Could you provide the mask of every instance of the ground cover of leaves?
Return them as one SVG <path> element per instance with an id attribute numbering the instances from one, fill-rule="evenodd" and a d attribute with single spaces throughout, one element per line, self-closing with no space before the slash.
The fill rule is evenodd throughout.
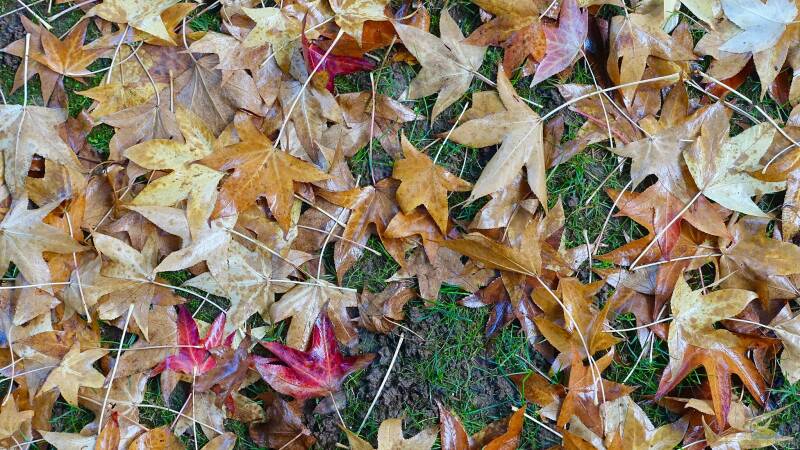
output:
<path id="1" fill-rule="evenodd" d="M 412 1 L 364 0 L 224 0 L 193 3 L 176 0 L 0 1 L 0 152 L 0 373 L 0 447 L 77 449 L 234 448 L 472 449 L 477 448 L 735 449 L 800 446 L 800 316 L 797 312 L 799 271 L 800 111 L 798 4 L 791 0 L 494 0 Z"/>

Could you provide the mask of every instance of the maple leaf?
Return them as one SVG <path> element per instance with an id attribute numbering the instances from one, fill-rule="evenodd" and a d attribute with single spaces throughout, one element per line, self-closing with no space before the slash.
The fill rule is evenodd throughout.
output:
<path id="1" fill-rule="evenodd" d="M 558 27 L 545 26 L 544 31 L 547 41 L 547 47 L 544 57 L 538 65 L 531 84 L 535 85 L 569 67 L 581 51 L 583 44 L 588 32 L 588 10 L 581 11 L 576 0 L 567 0 L 561 4 Z"/>
<path id="2" fill-rule="evenodd" d="M 233 240 L 228 244 L 221 244 L 214 253 L 209 255 L 206 262 L 211 273 L 204 273 L 186 282 L 184 286 L 194 287 L 216 295 L 229 298 L 232 304 L 227 312 L 228 317 L 226 331 L 232 331 L 242 327 L 249 317 L 258 312 L 265 319 L 272 320 L 269 311 L 275 300 L 275 294 L 286 292 L 294 286 L 290 283 L 283 283 L 276 280 L 285 280 L 299 266 L 311 259 L 311 255 L 293 250 L 289 252 L 284 261 L 278 258 L 250 252 Z"/>
<path id="3" fill-rule="evenodd" d="M 670 357 L 670 363 L 662 376 L 656 396 L 659 399 L 672 389 L 692 370 L 702 365 L 706 369 L 710 382 L 714 411 L 719 424 L 726 423 L 731 400 L 731 375 L 736 374 L 759 403 L 763 403 L 765 397 L 766 387 L 763 379 L 753 364 L 745 355 L 749 345 L 764 345 L 755 340 L 738 336 L 725 329 L 714 329 L 712 325 L 717 321 L 739 313 L 757 294 L 748 291 L 727 289 L 713 292 L 702 297 L 698 291 L 692 291 L 683 277 L 679 277 L 674 290 L 671 305 L 675 318 L 670 325 L 668 343 Z"/>
<path id="4" fill-rule="evenodd" d="M 35 52 L 30 56 L 35 60 L 58 74 L 73 77 L 79 77 L 92 74 L 86 68 L 107 50 L 103 49 L 88 49 L 83 46 L 85 36 L 89 21 L 81 21 L 62 41 L 48 31 L 43 30 L 40 36 L 43 53 Z"/>
<path id="5" fill-rule="evenodd" d="M 87 12 L 87 16 L 97 16 L 109 21 L 121 24 L 126 23 L 131 27 L 173 44 L 176 44 L 160 15 L 166 10 L 179 3 L 179 0 L 105 0 L 100 4 L 94 6 Z"/>
<path id="6" fill-rule="evenodd" d="M 189 47 L 190 51 L 200 53 L 212 53 L 217 55 L 219 62 L 215 68 L 225 71 L 223 77 L 237 70 L 249 70 L 253 74 L 256 85 L 260 87 L 259 83 L 261 76 L 267 74 L 272 67 L 268 63 L 262 68 L 261 64 L 268 57 L 270 49 L 267 45 L 255 43 L 250 46 L 246 37 L 243 41 L 240 37 L 211 31 L 207 31 L 203 37 L 193 42 Z"/>
<path id="7" fill-rule="evenodd" d="M 132 200 L 131 204 L 137 206 L 173 206 L 180 201 L 187 200 L 187 215 L 190 228 L 196 230 L 202 229 L 211 213 L 217 194 L 217 185 L 224 175 L 201 164 L 193 163 L 209 156 L 213 153 L 213 135 L 197 116 L 179 107 L 176 116 L 178 125 L 185 139 L 185 143 L 180 143 L 172 140 L 152 139 L 130 147 L 125 152 L 125 157 L 143 168 L 150 170 L 171 170 L 170 174 L 159 178 L 151 182 Z"/>
<path id="8" fill-rule="evenodd" d="M 518 448 L 520 437 L 524 422 L 525 407 L 520 408 L 509 418 L 490 424 L 482 431 L 471 436 L 467 434 L 459 419 L 455 414 L 444 407 L 441 402 L 437 401 L 439 412 L 441 446 L 442 450 L 475 450 L 483 448 L 496 450 Z"/>
<path id="9" fill-rule="evenodd" d="M 408 87 L 408 99 L 418 99 L 439 92 L 431 114 L 431 122 L 444 110 L 458 100 L 463 93 L 469 88 L 475 72 L 480 68 L 487 48 L 462 43 L 464 37 L 457 24 L 446 10 L 441 13 L 440 24 L 441 39 L 415 27 L 395 22 L 395 27 L 400 38 L 406 47 L 422 65 L 422 69 Z"/>
<path id="10" fill-rule="evenodd" d="M 459 239 L 443 241 L 443 246 L 483 263 L 485 267 L 517 273 L 524 275 L 533 276 L 541 272 L 541 258 L 540 249 L 536 241 L 528 241 L 525 246 L 519 249 L 515 249 L 496 242 L 479 233 L 470 233 Z"/>
<path id="11" fill-rule="evenodd" d="M 134 305 L 132 316 L 136 324 L 147 339 L 148 335 L 149 314 L 151 303 L 157 302 L 163 295 L 169 295 L 169 291 L 165 288 L 154 283 L 156 276 L 155 268 L 158 255 L 155 240 L 150 236 L 140 252 L 124 242 L 111 236 L 95 233 L 93 237 L 94 246 L 102 254 L 111 259 L 112 263 L 105 266 L 101 272 L 104 278 L 101 282 L 99 288 L 107 295 L 105 299 L 101 301 L 98 311 L 101 319 L 108 320 L 114 319 L 125 314 L 130 305 Z"/>
<path id="12" fill-rule="evenodd" d="M 17 434 L 22 426 L 34 417 L 34 411 L 28 410 L 21 411 L 19 410 L 13 395 L 11 395 L 0 410 L 0 440 L 5 440 Z"/>
<path id="13" fill-rule="evenodd" d="M 728 123 L 725 115 L 719 115 L 717 119 L 703 124 L 701 134 L 694 147 L 684 153 L 686 163 L 697 185 L 705 196 L 730 209 L 754 216 L 769 217 L 751 200 L 753 196 L 779 191 L 785 189 L 785 182 L 770 182 L 758 180 L 749 173 L 761 168 L 759 161 L 770 147 L 776 130 L 768 124 L 762 124 L 749 128 L 732 138 L 728 138 Z"/>
<path id="14" fill-rule="evenodd" d="M 630 172 L 633 187 L 637 186 L 649 175 L 656 175 L 663 186 L 671 193 L 684 202 L 688 202 L 690 197 L 687 185 L 682 152 L 688 147 L 688 142 L 696 137 L 705 121 L 723 117 L 727 120 L 723 104 L 717 103 L 702 109 L 686 117 L 687 112 L 683 108 L 688 100 L 685 89 L 675 85 L 668 96 L 675 99 L 673 105 L 677 106 L 676 111 L 669 110 L 666 104 L 662 112 L 662 119 L 657 123 L 647 120 L 640 121 L 649 130 L 649 136 L 621 146 L 610 149 L 615 153 L 632 159 Z M 668 118 L 671 114 L 680 114 L 682 112 L 684 117 L 673 124 Z"/>
<path id="15" fill-rule="evenodd" d="M 141 434 L 129 445 L 128 450 L 145 450 L 152 449 L 175 450 L 182 449 L 183 445 L 167 426 L 163 426 L 149 430 Z"/>
<path id="16" fill-rule="evenodd" d="M 284 448 L 288 450 L 306 450 L 312 447 L 316 441 L 311 432 L 305 425 L 302 410 L 302 400 L 286 401 L 274 392 L 266 392 L 259 395 L 259 399 L 264 403 L 265 417 L 264 422 L 252 423 L 249 428 L 250 438 L 259 445 L 275 448 Z"/>
<path id="17" fill-rule="evenodd" d="M 520 2 L 512 0 L 475 0 L 474 2 L 483 10 L 490 12 L 496 16 L 476 29 L 465 41 L 473 45 L 498 45 L 504 47 L 504 53 L 502 67 L 506 72 L 511 73 L 529 56 L 538 61 L 542 59 L 548 43 L 540 19 L 546 11 L 544 9 L 549 8 L 545 2 L 531 1 Z"/>
<path id="18" fill-rule="evenodd" d="M 80 343 L 76 342 L 64 357 L 56 368 L 52 370 L 39 391 L 43 393 L 57 388 L 66 401 L 71 405 L 78 406 L 78 393 L 79 387 L 99 388 L 103 385 L 105 377 L 92 367 L 92 363 L 109 353 L 104 349 L 91 349 L 84 352 L 80 352 Z"/>
<path id="19" fill-rule="evenodd" d="M 132 85 L 114 82 L 99 85 L 83 91 L 77 92 L 81 95 L 92 99 L 97 102 L 96 106 L 92 109 L 90 114 L 92 118 L 101 120 L 105 117 L 123 110 L 144 104 L 153 97 L 155 92 L 152 86 L 148 85 Z"/>
<path id="20" fill-rule="evenodd" d="M 223 333 L 226 315 L 221 313 L 214 321 L 207 331 L 205 338 L 200 338 L 197 324 L 191 314 L 185 306 L 178 304 L 177 332 L 179 349 L 177 354 L 169 356 L 158 366 L 153 371 L 155 375 L 166 369 L 190 375 L 202 375 L 213 369 L 218 363 L 208 350 L 229 345 L 230 337 L 223 343 Z"/>
<path id="21" fill-rule="evenodd" d="M 377 450 L 390 450 L 394 449 L 415 450 L 430 450 L 435 442 L 438 430 L 435 428 L 426 428 L 414 436 L 408 439 L 403 438 L 402 423 L 402 419 L 398 418 L 390 418 L 383 421 L 379 426 L 377 438 L 378 445 Z M 360 437 L 356 434 L 349 430 L 345 430 L 351 449 L 356 450 L 375 450 L 370 443 Z"/>
<path id="22" fill-rule="evenodd" d="M 375 69 L 376 65 L 372 60 L 361 57 L 346 56 L 330 54 L 323 60 L 326 51 L 317 45 L 310 42 L 302 33 L 302 46 L 304 58 L 309 72 L 319 66 L 317 73 L 327 74 L 327 82 L 326 87 L 329 91 L 333 92 L 335 77 L 339 75 L 345 75 L 363 71 L 369 71 Z"/>
<path id="23" fill-rule="evenodd" d="M 682 42 L 677 40 L 649 21 L 648 17 L 641 14 L 628 14 L 624 16 L 617 16 L 611 19 L 609 34 L 610 49 L 606 67 L 610 77 L 614 83 L 620 85 L 641 80 L 646 68 L 648 59 L 651 55 L 667 61 L 679 62 L 694 60 L 695 56 L 691 49 Z M 634 85 L 621 88 L 626 106 L 630 106 L 638 86 Z"/>
<path id="24" fill-rule="evenodd" d="M 399 205 L 404 213 L 408 214 L 418 206 L 424 205 L 443 234 L 447 232 L 448 219 L 447 192 L 452 191 L 465 191 L 470 189 L 470 184 L 437 165 L 426 155 L 420 152 L 402 134 L 401 143 L 405 158 L 395 162 L 393 169 L 393 177 L 401 181 L 396 194 Z"/>
<path id="25" fill-rule="evenodd" d="M 781 436 L 775 431 L 769 428 L 769 420 L 784 410 L 782 408 L 757 416 L 748 418 L 742 423 L 718 434 L 709 426 L 703 422 L 703 427 L 707 445 L 714 450 L 719 450 L 733 448 L 745 450 L 767 447 L 793 439 L 790 437 L 785 437 Z"/>
<path id="26" fill-rule="evenodd" d="M 102 117 L 100 121 L 117 129 L 109 144 L 110 156 L 120 160 L 124 150 L 138 143 L 154 139 L 169 139 L 182 140 L 182 134 L 177 122 L 176 115 L 169 107 L 168 102 L 160 103 L 156 100 L 151 100 L 142 104 L 129 107 Z"/>
<path id="27" fill-rule="evenodd" d="M 676 447 L 682 440 L 690 423 L 683 420 L 656 428 L 641 408 L 628 396 L 624 396 L 612 401 L 605 402 L 601 406 L 601 413 L 604 419 L 604 433 L 606 437 L 606 444 L 608 449 L 617 450 L 627 449 L 632 450 L 643 450 L 659 448 L 665 449 Z"/>
<path id="28" fill-rule="evenodd" d="M 33 210 L 28 210 L 28 199 L 24 196 L 12 203 L 11 208 L 0 223 L 0 266 L 1 270 L 6 270 L 12 261 L 26 278 L 34 284 L 42 284 L 41 289 L 52 294 L 52 287 L 47 284 L 51 282 L 51 272 L 42 255 L 43 252 L 66 253 L 80 252 L 85 248 L 60 229 L 42 222 L 49 213 L 59 206 L 59 202 L 49 204 Z"/>
<path id="29" fill-rule="evenodd" d="M 358 305 L 359 311 L 359 322 L 362 327 L 372 332 L 377 333 L 387 334 L 397 327 L 397 323 L 405 319 L 404 307 L 408 301 L 416 297 L 416 295 L 408 282 L 395 282 L 389 284 L 382 292 L 375 294 L 365 291 L 361 294 Z"/>
<path id="30" fill-rule="evenodd" d="M 778 41 L 786 28 L 796 18 L 798 11 L 795 2 L 790 0 L 767 0 L 766 3 L 759 0 L 721 0 L 721 4 L 726 16 L 743 30 L 720 46 L 721 51 L 736 53 L 757 52 L 768 49 Z"/>
<path id="31" fill-rule="evenodd" d="M 270 314 L 273 320 L 277 322 L 292 317 L 286 340 L 288 346 L 297 349 L 305 348 L 314 328 L 318 322 L 318 316 L 325 315 L 331 321 L 336 336 L 339 341 L 347 345 L 353 343 L 357 336 L 356 331 L 347 312 L 347 307 L 358 307 L 357 294 L 351 290 L 345 290 L 322 280 L 316 280 L 308 284 L 298 285 L 283 295 L 279 301 L 271 305 Z"/>
<path id="32" fill-rule="evenodd" d="M 561 428 L 576 419 L 592 432 L 597 435 L 603 435 L 603 425 L 600 411 L 601 405 L 597 404 L 597 399 L 603 399 L 607 402 L 629 395 L 636 388 L 610 381 L 596 375 L 595 369 L 601 374 L 612 362 L 613 352 L 608 353 L 594 362 L 595 368 L 584 365 L 581 357 L 577 352 L 573 352 L 567 388 L 567 394 L 563 400 L 561 409 L 557 418 L 557 425 Z"/>
<path id="33" fill-rule="evenodd" d="M 439 248 L 434 264 L 421 249 L 416 250 L 406 262 L 404 266 L 387 281 L 396 281 L 410 278 L 416 276 L 419 286 L 420 296 L 425 299 L 434 300 L 438 298 L 443 282 L 459 287 L 469 292 L 475 291 L 485 284 L 494 275 L 494 271 L 485 269 L 474 262 L 463 263 L 459 253 L 448 248 Z"/>
<path id="34" fill-rule="evenodd" d="M 215 55 L 208 55 L 192 63 L 188 68 L 175 79 L 175 99 L 203 120 L 214 133 L 218 134 L 225 128 L 232 119 L 237 109 L 242 109 L 255 113 L 260 113 L 263 102 L 259 95 L 252 95 L 259 91 L 251 75 L 243 70 L 229 71 L 223 78 L 223 71 L 215 68 L 219 63 L 219 58 Z"/>
<path id="35" fill-rule="evenodd" d="M 218 395 L 218 405 L 226 404 L 229 410 L 236 410 L 232 394 L 240 390 L 248 374 L 249 364 L 249 350 L 251 346 L 251 341 L 249 337 L 244 337 L 236 349 L 222 347 L 213 350 L 213 357 L 216 362 L 214 366 L 196 380 L 196 389 L 200 391 L 212 391 Z"/>
<path id="36" fill-rule="evenodd" d="M 496 112 L 468 121 L 454 129 L 450 137 L 453 142 L 477 148 L 500 144 L 500 147 L 484 169 L 475 184 L 468 200 L 472 201 L 495 192 L 511 184 L 524 165 L 527 169 L 527 178 L 531 189 L 542 204 L 547 205 L 547 190 L 545 184 L 545 166 L 542 122 L 538 114 L 531 110 L 516 93 L 504 70 L 499 68 L 497 78 L 497 90 L 505 110 L 501 112 Z"/>
<path id="37" fill-rule="evenodd" d="M 349 270 L 364 251 L 363 247 L 367 242 L 370 235 L 376 233 L 389 253 L 396 261 L 400 262 L 404 260 L 404 250 L 402 241 L 385 236 L 386 227 L 399 210 L 394 200 L 397 186 L 389 179 L 384 179 L 371 186 L 353 189 L 341 192 L 332 192 L 320 191 L 319 195 L 333 204 L 345 207 L 351 210 L 350 216 L 342 235 L 343 239 L 336 243 L 334 251 L 334 261 L 336 268 L 337 277 L 341 280 L 347 270 Z"/>
<path id="38" fill-rule="evenodd" d="M 275 148 L 272 141 L 255 128 L 251 122 L 247 121 L 238 129 L 243 138 L 240 143 L 228 146 L 202 161 L 208 165 L 222 171 L 234 170 L 232 174 L 224 181 L 220 193 L 221 209 L 233 208 L 241 210 L 261 196 L 265 197 L 272 213 L 281 227 L 285 231 L 289 229 L 290 224 L 295 182 L 310 182 L 324 180 L 329 176 L 313 165 Z"/>
<path id="39" fill-rule="evenodd" d="M 530 298 L 523 297 L 516 302 L 512 302 L 501 277 L 498 277 L 482 289 L 460 300 L 459 304 L 471 308 L 475 308 L 489 306 L 491 309 L 486 323 L 484 335 L 487 339 L 494 337 L 504 327 L 517 318 L 529 342 L 534 343 L 534 339 L 539 335 L 534 325 L 533 318 L 536 311 Z"/>
<path id="40" fill-rule="evenodd" d="M 285 365 L 275 364 L 275 359 L 253 356 L 253 364 L 263 379 L 278 392 L 299 399 L 305 399 L 329 395 L 339 390 L 345 378 L 352 373 L 365 367 L 373 360 L 375 354 L 365 354 L 357 356 L 343 356 L 338 348 L 332 324 L 327 315 L 323 313 L 317 319 L 311 334 L 311 341 L 308 351 L 303 351 L 275 342 L 259 342 Z"/>
<path id="41" fill-rule="evenodd" d="M 5 183 L 14 199 L 21 198 L 26 190 L 26 179 L 35 154 L 48 160 L 72 169 L 79 173 L 84 172 L 75 154 L 60 138 L 56 137 L 56 128 L 67 119 L 65 110 L 34 106 L 12 105 L 0 105 L 0 146 L 3 150 L 4 161 Z"/>
<path id="42" fill-rule="evenodd" d="M 297 47 L 298 40 L 301 36 L 305 39 L 300 21 L 283 9 L 272 7 L 266 8 L 245 8 L 241 10 L 257 24 L 249 33 L 242 43 L 243 47 L 255 47 L 270 44 L 278 66 L 285 72 L 289 72 L 291 55 Z"/>
<path id="43" fill-rule="evenodd" d="M 372 93 L 368 92 L 338 94 L 337 100 L 341 108 L 344 120 L 344 124 L 334 124 L 323 134 L 323 142 L 327 147 L 341 149 L 345 157 L 351 157 L 373 139 L 378 139 L 382 147 L 393 156 L 400 152 L 400 143 L 398 136 L 402 123 L 423 118 L 401 103 L 385 95 L 376 94 L 374 100 L 375 111 L 373 123 L 372 108 Z"/>
<path id="44" fill-rule="evenodd" d="M 416 208 L 410 214 L 406 214 L 399 212 L 394 216 L 386 228 L 384 235 L 390 238 L 400 239 L 418 235 L 422 238 L 422 244 L 429 261 L 435 262 L 439 258 L 437 257 L 441 242 L 445 237 L 429 213 L 424 208 Z"/>
<path id="45" fill-rule="evenodd" d="M 140 339 L 128 348 L 136 350 L 128 352 L 123 352 L 117 367 L 117 377 L 122 378 L 148 371 L 159 364 L 167 357 L 176 351 L 177 335 L 176 315 L 173 306 L 156 306 L 150 312 L 148 318 L 149 329 L 148 340 Z"/>
<path id="46" fill-rule="evenodd" d="M 792 316 L 792 310 L 787 304 L 773 319 L 770 324 L 778 338 L 782 340 L 784 348 L 779 361 L 782 372 L 790 383 L 796 383 L 800 378 L 800 315 Z"/>
<path id="47" fill-rule="evenodd" d="M 330 5 L 335 14 L 335 21 L 342 31 L 352 36 L 360 46 L 362 41 L 364 23 L 367 21 L 384 21 L 388 20 L 384 11 L 390 0 L 331 0 Z"/>
<path id="48" fill-rule="evenodd" d="M 797 264 L 800 259 L 800 248 L 793 244 L 769 238 L 766 233 L 769 221 L 768 219 L 753 217 L 745 217 L 730 226 L 731 238 L 719 238 L 719 248 L 722 255 L 719 260 L 720 275 L 730 277 L 722 283 L 722 287 L 743 288 L 757 292 L 762 301 L 771 298 L 790 298 L 791 294 L 787 294 L 787 276 L 800 272 L 800 268 Z"/>

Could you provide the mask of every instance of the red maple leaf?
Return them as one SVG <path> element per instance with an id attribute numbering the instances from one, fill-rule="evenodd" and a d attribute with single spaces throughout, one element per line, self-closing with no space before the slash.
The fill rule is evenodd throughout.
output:
<path id="1" fill-rule="evenodd" d="M 275 364 L 277 359 L 253 356 L 253 365 L 265 381 L 278 392 L 299 399 L 305 399 L 325 396 L 339 390 L 345 378 L 350 374 L 368 365 L 376 355 L 368 354 L 353 356 L 344 356 L 338 348 L 331 321 L 323 312 L 316 320 L 312 333 L 312 339 L 308 351 L 304 352 L 276 342 L 262 342 L 260 343 L 285 365 Z"/>
<path id="2" fill-rule="evenodd" d="M 166 369 L 190 375 L 202 375 L 216 367 L 216 361 L 210 352 L 211 349 L 232 345 L 233 332 L 223 341 L 223 334 L 226 318 L 224 313 L 219 315 L 210 326 L 204 339 L 200 338 L 196 322 L 187 308 L 183 305 L 178 305 L 178 317 L 177 324 L 179 349 L 177 354 L 167 357 L 164 361 L 154 368 L 154 376 Z"/>
<path id="3" fill-rule="evenodd" d="M 333 83 L 335 76 L 340 75 L 346 75 L 361 71 L 370 71 L 376 68 L 376 64 L 369 59 L 350 56 L 334 55 L 332 52 L 324 58 L 326 51 L 306 38 L 304 34 L 301 34 L 303 54 L 309 73 L 320 63 L 317 73 L 326 73 L 328 77 L 326 88 L 333 93 L 334 84 Z"/>

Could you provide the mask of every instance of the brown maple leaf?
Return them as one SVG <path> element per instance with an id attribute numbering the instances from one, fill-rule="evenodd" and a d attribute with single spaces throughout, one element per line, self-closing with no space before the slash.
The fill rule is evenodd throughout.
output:
<path id="1" fill-rule="evenodd" d="M 225 211 L 242 211 L 260 197 L 266 198 L 271 212 L 283 230 L 288 230 L 290 226 L 293 197 L 296 190 L 294 183 L 319 181 L 329 178 L 326 174 L 310 163 L 301 160 L 284 151 L 275 148 L 271 140 L 260 132 L 249 120 L 239 124 L 237 130 L 242 140 L 238 143 L 228 146 L 201 162 L 222 171 L 234 171 L 224 182 L 221 189 L 218 209 Z"/>

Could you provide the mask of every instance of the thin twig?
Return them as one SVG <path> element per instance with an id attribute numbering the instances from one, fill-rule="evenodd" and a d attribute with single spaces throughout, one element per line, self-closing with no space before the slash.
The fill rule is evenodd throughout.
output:
<path id="1" fill-rule="evenodd" d="M 85 0 L 85 1 L 74 4 L 67 8 L 51 16 L 47 19 L 53 21 L 60 17 L 73 11 L 87 4 L 94 2 L 98 0 Z M 38 1 L 31 4 L 39 3 Z"/>
<path id="2" fill-rule="evenodd" d="M 356 435 L 360 433 L 365 425 L 383 390 L 398 357 L 400 350 L 405 338 L 404 332 L 401 335 L 386 373 L 373 400 L 370 405 L 359 427 L 356 432 Z"/>
<path id="3" fill-rule="evenodd" d="M 557 431 L 547 425 L 543 422 L 524 412 L 524 417 L 528 419 L 555 435 L 559 438 L 563 439 L 563 435 Z M 512 406 L 512 410 L 515 412 L 520 409 L 518 407 Z"/>
<path id="4" fill-rule="evenodd" d="M 301 88 L 295 97 L 289 109 L 285 114 L 284 120 L 278 132 L 275 142 L 279 144 L 284 131 L 291 117 L 294 110 L 308 85 L 314 76 L 335 47 L 344 34 L 343 29 L 340 29 L 330 46 L 317 63 L 301 87 Z"/>
<path id="5" fill-rule="evenodd" d="M 572 99 L 564 103 L 542 116 L 540 120 L 543 122 L 556 114 L 560 111 L 580 101 L 593 96 L 627 87 L 650 83 L 668 80 L 678 80 L 678 74 L 671 74 L 663 76 L 632 82 L 626 83 L 595 91 L 588 93 Z"/>
<path id="6" fill-rule="evenodd" d="M 331 237 L 339 240 L 344 241 L 370 252 L 378 256 L 381 256 L 381 253 L 375 250 L 368 246 L 355 241 L 344 237 L 340 235 L 335 235 L 335 234 Z M 329 232 L 324 230 L 308 226 L 298 224 L 297 227 L 303 229 L 314 231 L 325 234 L 328 234 Z"/>
<path id="7" fill-rule="evenodd" d="M 121 357 L 121 354 L 128 326 L 135 306 L 131 304 L 128 309 L 127 315 L 122 329 L 122 333 L 117 350 L 117 355 L 113 366 L 101 409 L 98 424 L 98 429 L 102 429 L 105 410 L 112 387 L 113 383 Z"/>
<path id="8" fill-rule="evenodd" d="M 371 111 L 370 130 L 368 140 L 368 164 L 373 186 L 376 182 L 373 165 L 373 147 L 374 131 L 376 108 L 376 86 L 373 74 L 373 72 L 370 72 L 369 77 L 370 77 L 371 93 Z"/>
<path id="9" fill-rule="evenodd" d="M 0 18 L 7 17 L 5 16 L 11 15 L 20 11 L 24 9 L 27 9 L 25 5 L 24 5 L 9 11 L 2 14 L 0 14 Z M 33 6 L 45 0 L 37 0 L 26 6 Z"/>
<path id="10" fill-rule="evenodd" d="M 17 0 L 18 3 L 32 15 L 49 31 L 54 27 L 50 24 L 43 18 L 33 10 L 30 6 L 26 4 L 21 0 Z"/>
<path id="11" fill-rule="evenodd" d="M 441 143 L 433 160 L 433 163 L 436 164 L 444 146 L 448 141 L 452 133 L 460 121 L 467 109 L 470 104 L 466 102 L 461 112 L 451 128 L 449 130 L 444 139 Z"/>
<path id="12" fill-rule="evenodd" d="M 87 323 L 92 323 L 92 318 L 89 312 L 88 306 L 86 301 L 81 278 L 80 272 L 80 268 L 78 264 L 76 252 L 72 252 L 73 263 L 75 266 L 75 271 L 78 287 L 80 297 L 85 313 L 87 317 Z M 65 216 L 67 220 L 67 224 L 69 229 L 70 237 L 74 239 L 74 235 L 73 228 L 69 212 L 70 211 L 64 210 Z"/>
<path id="13" fill-rule="evenodd" d="M 669 229 L 675 222 L 680 219 L 683 215 L 694 203 L 702 194 L 703 190 L 700 190 L 667 224 L 656 235 L 648 244 L 645 248 L 634 260 L 630 266 L 630 270 L 636 270 L 637 264 Z"/>

